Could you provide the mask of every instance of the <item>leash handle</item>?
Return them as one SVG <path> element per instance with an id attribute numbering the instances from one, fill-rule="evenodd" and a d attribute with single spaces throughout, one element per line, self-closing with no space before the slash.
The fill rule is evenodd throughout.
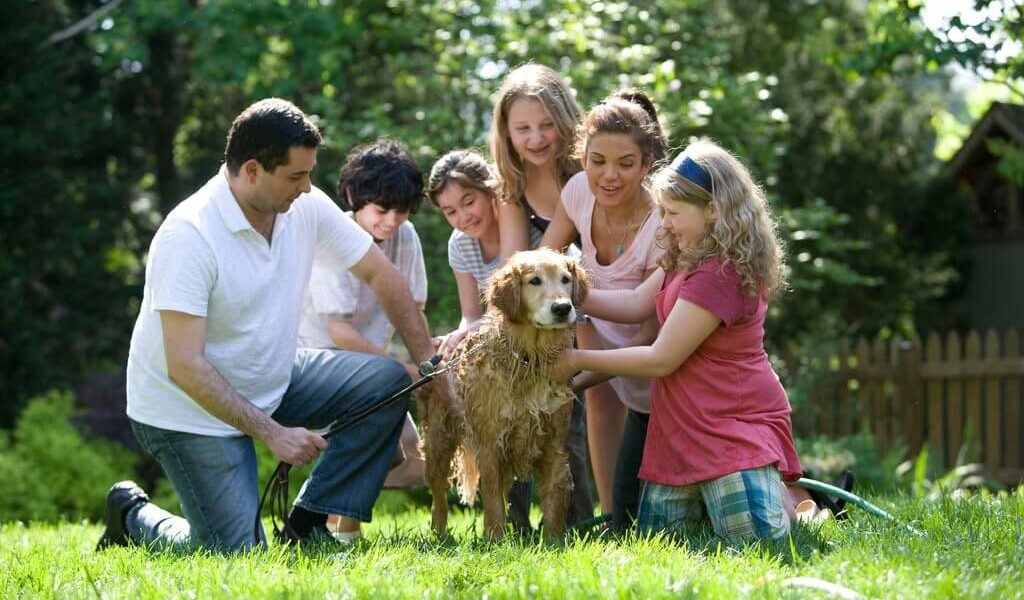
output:
<path id="1" fill-rule="evenodd" d="M 443 371 L 435 371 L 422 377 L 408 386 L 379 402 L 351 415 L 343 420 L 340 420 L 321 436 L 325 440 L 350 427 L 369 415 L 377 411 L 390 405 L 401 397 L 406 395 L 429 382 Z M 425 364 L 431 361 L 424 361 Z"/>
<path id="2" fill-rule="evenodd" d="M 429 359 L 422 362 L 418 365 L 418 371 L 420 375 L 426 377 L 434 374 L 436 370 L 437 365 L 441 362 L 442 358 L 439 354 L 435 354 Z"/>
<path id="3" fill-rule="evenodd" d="M 274 536 L 279 539 L 297 540 L 298 536 L 287 521 L 287 502 L 289 495 L 289 474 L 291 465 L 282 461 L 278 464 L 264 489 L 255 519 L 254 528 L 254 539 L 257 544 L 263 542 L 260 535 L 261 527 L 261 517 L 264 506 L 269 499 L 271 508 L 270 513 Z"/>

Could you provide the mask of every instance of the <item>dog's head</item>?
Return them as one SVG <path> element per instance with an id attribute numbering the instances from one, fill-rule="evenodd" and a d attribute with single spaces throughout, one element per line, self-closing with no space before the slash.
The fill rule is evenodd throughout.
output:
<path id="1" fill-rule="evenodd" d="M 504 266 L 496 271 L 492 277 L 487 296 L 488 305 L 501 312 L 510 322 L 527 323 L 542 329 L 562 328 L 574 325 L 576 320 L 576 307 L 581 305 L 590 287 L 585 272 L 575 260 L 548 249 L 541 249 L 515 253 Z"/>

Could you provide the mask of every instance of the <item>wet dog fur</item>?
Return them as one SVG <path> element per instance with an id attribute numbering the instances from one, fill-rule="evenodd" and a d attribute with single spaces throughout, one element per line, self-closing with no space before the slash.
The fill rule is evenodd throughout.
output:
<path id="1" fill-rule="evenodd" d="M 576 311 L 589 289 L 586 274 L 575 260 L 547 249 L 517 253 L 491 277 L 484 326 L 468 335 L 454 352 L 454 357 L 473 351 L 456 368 L 450 381 L 466 412 L 464 421 L 442 404 L 426 398 L 420 409 L 426 411 L 424 444 L 427 478 L 433 496 L 432 527 L 438 535 L 446 533 L 448 506 L 446 495 L 454 472 L 462 502 L 472 503 L 479 488 L 483 506 L 485 535 L 493 539 L 502 537 L 506 526 L 505 501 L 515 478 L 524 479 L 536 474 L 546 538 L 556 538 L 564 534 L 571 482 L 566 445 L 574 396 L 567 381 L 554 380 L 551 367 L 573 340 Z"/>

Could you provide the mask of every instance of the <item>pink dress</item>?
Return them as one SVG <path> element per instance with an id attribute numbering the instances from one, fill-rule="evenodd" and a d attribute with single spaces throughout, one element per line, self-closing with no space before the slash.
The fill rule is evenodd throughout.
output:
<path id="1" fill-rule="evenodd" d="M 589 187 L 585 171 L 573 176 L 562 190 L 562 202 L 567 214 L 580 235 L 581 245 L 580 262 L 586 271 L 593 289 L 635 289 L 643 280 L 644 273 L 655 269 L 661 252 L 656 243 L 656 237 L 660 222 L 656 210 L 643 223 L 632 242 L 614 262 L 608 265 L 599 265 L 591 234 L 593 214 L 596 200 Z M 631 409 L 644 413 L 649 412 L 650 400 L 650 379 L 642 378 L 617 377 L 609 381 L 623 403 Z M 608 349 L 621 347 L 640 330 L 640 324 L 623 324 L 592 318 L 591 322 Z"/>
<path id="2" fill-rule="evenodd" d="M 651 416 L 639 478 L 663 485 L 681 486 L 709 480 L 745 469 L 774 465 L 780 470 L 785 480 L 794 480 L 802 474 L 793 439 L 788 398 L 769 362 L 763 343 L 764 325 L 767 303 L 763 298 L 746 296 L 741 289 L 741 278 L 731 264 L 712 258 L 692 272 L 668 273 L 656 300 L 657 315 L 662 325 L 679 298 L 711 311 L 722 323 L 676 371 L 666 377 L 653 379 Z"/>

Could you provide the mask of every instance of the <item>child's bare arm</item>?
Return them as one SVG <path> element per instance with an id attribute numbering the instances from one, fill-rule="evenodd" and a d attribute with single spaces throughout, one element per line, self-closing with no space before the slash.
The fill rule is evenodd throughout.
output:
<path id="1" fill-rule="evenodd" d="M 467 322 L 472 322 L 477 320 L 483 315 L 481 292 L 475 278 L 472 274 L 457 271 L 453 271 L 457 286 L 462 321 Z"/>
<path id="2" fill-rule="evenodd" d="M 676 303 L 652 345 L 606 350 L 568 350 L 559 365 L 567 371 L 591 370 L 613 375 L 620 375 L 636 377 L 664 377 L 675 371 L 692 353 L 720 324 L 719 318 L 709 311 L 688 301 L 680 299 Z"/>
<path id="3" fill-rule="evenodd" d="M 435 338 L 435 349 L 442 357 L 449 357 L 456 347 L 465 337 L 471 331 L 478 328 L 483 314 L 479 287 L 474 276 L 468 273 L 453 271 L 456 281 L 462 316 L 462 321 L 459 328 L 446 335 Z"/>
<path id="4" fill-rule="evenodd" d="M 656 339 L 659 327 L 657 320 L 652 318 L 645 321 L 643 327 L 623 345 L 626 347 L 640 345 L 647 345 L 651 343 Z M 585 371 L 576 375 L 572 381 L 572 387 L 574 392 L 578 393 L 612 378 L 614 376 L 603 373 L 599 373 L 594 371 Z"/>
<path id="5" fill-rule="evenodd" d="M 577 237 L 577 230 L 574 224 L 566 212 L 563 204 L 559 202 L 549 225 L 539 245 L 561 252 Z"/>
<path id="6" fill-rule="evenodd" d="M 590 388 L 606 381 L 612 378 L 613 376 L 593 371 L 584 371 L 576 375 L 572 380 L 571 385 L 573 392 L 578 394 Z"/>
<path id="7" fill-rule="evenodd" d="M 498 223 L 500 239 L 500 253 L 502 265 L 513 254 L 518 251 L 527 250 L 529 246 L 529 221 L 524 206 L 501 202 L 498 208 Z"/>
<path id="8" fill-rule="evenodd" d="M 651 318 L 655 313 L 655 306 L 654 299 L 661 287 L 665 272 L 659 268 L 654 271 L 640 286 L 632 290 L 591 290 L 583 304 L 583 310 L 590 316 L 610 321 L 624 323 L 639 323 Z"/>
<path id="9" fill-rule="evenodd" d="M 387 355 L 385 349 L 377 346 L 369 341 L 354 327 L 350 321 L 344 319 L 333 317 L 328 317 L 328 329 L 331 340 L 336 348 L 344 350 L 379 355 Z"/>

